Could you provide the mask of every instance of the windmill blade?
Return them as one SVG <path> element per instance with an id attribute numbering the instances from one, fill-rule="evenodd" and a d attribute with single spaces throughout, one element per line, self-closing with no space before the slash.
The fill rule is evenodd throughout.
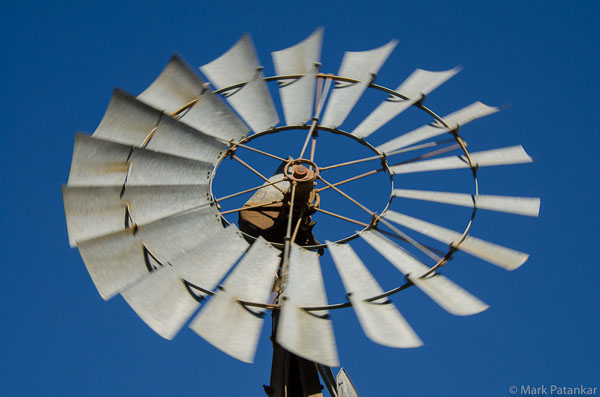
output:
<path id="1" fill-rule="evenodd" d="M 327 127 L 336 128 L 342 124 L 364 91 L 372 81 L 375 76 L 397 43 L 395 39 L 385 45 L 369 51 L 357 52 L 346 52 L 339 70 L 338 76 L 358 80 L 356 83 L 337 81 L 331 93 L 329 101 L 321 124 Z"/>
<path id="2" fill-rule="evenodd" d="M 155 81 L 143 92 L 139 95 L 138 99 L 168 114 L 174 114 L 181 111 L 177 116 L 184 123 L 209 135 L 228 141 L 232 139 L 237 141 L 246 136 L 249 130 L 245 125 L 218 96 L 212 93 L 208 86 L 192 68 L 179 55 L 174 55 L 168 64 Z"/>
<path id="3" fill-rule="evenodd" d="M 78 133 L 75 138 L 75 144 L 68 186 L 115 186 L 164 185 L 195 185 L 206 184 L 212 168 L 212 163 L 197 161 L 143 149 L 139 149 Z"/>
<path id="4" fill-rule="evenodd" d="M 507 270 L 513 270 L 519 267 L 528 259 L 529 255 L 521 252 L 469 236 L 459 244 L 462 234 L 403 214 L 392 211 L 387 211 L 384 217 L 393 222 L 416 231 L 422 234 L 454 247 L 486 261 L 499 266 Z"/>
<path id="5" fill-rule="evenodd" d="M 318 28 L 306 39 L 300 43 L 286 49 L 278 51 L 272 53 L 276 74 L 281 76 L 288 75 L 296 75 L 300 74 L 305 76 L 295 79 L 279 81 L 279 90 L 286 122 L 287 125 L 302 125 L 311 119 L 315 90 L 316 73 L 320 55 L 322 42 L 323 32 L 323 28 Z"/>
<path id="6" fill-rule="evenodd" d="M 420 101 L 427 95 L 460 71 L 461 67 L 456 67 L 450 70 L 437 72 L 416 69 L 395 91 L 406 97 L 408 99 L 402 99 L 395 96 L 391 96 L 384 102 L 379 105 L 359 126 L 355 128 L 352 134 L 360 138 L 364 138 L 370 135 L 392 119 L 416 103 Z"/>
<path id="7" fill-rule="evenodd" d="M 496 107 L 490 107 L 480 102 L 476 102 L 468 106 L 444 117 L 444 120 L 450 128 L 446 127 L 437 121 L 414 130 L 387 142 L 377 147 L 377 149 L 383 152 L 390 152 L 410 145 L 451 131 L 470 122 L 488 115 L 498 112 L 500 109 Z"/>
<path id="8" fill-rule="evenodd" d="M 445 277 L 439 274 L 425 278 L 419 278 L 429 270 L 429 268 L 400 247 L 374 230 L 364 232 L 360 232 L 360 236 L 399 270 L 414 284 L 445 310 L 452 314 L 462 316 L 475 314 L 485 310 L 490 307 Z"/>
<path id="9" fill-rule="evenodd" d="M 242 85 L 223 93 L 228 101 L 250 127 L 253 131 L 258 132 L 274 127 L 279 121 L 269 90 L 263 79 L 262 67 L 259 63 L 250 35 L 246 33 L 230 50 L 215 60 L 199 68 L 211 81 L 218 90 L 240 84 Z"/>
<path id="10" fill-rule="evenodd" d="M 389 347 L 406 348 L 418 347 L 424 345 L 420 339 L 400 313 L 387 298 L 369 302 L 366 299 L 383 294 L 383 290 L 349 244 L 336 244 L 326 241 L 327 245 L 340 275 L 350 301 L 355 311 L 363 330 L 368 337 L 375 342 Z"/>
<path id="11" fill-rule="evenodd" d="M 226 145 L 212 137 L 205 134 L 155 109 L 132 96 L 116 88 L 106 112 L 100 124 L 92 136 L 119 143 L 147 149 L 200 161 L 214 162 L 220 153 L 225 150 Z"/>
<path id="12" fill-rule="evenodd" d="M 122 291 L 148 274 L 162 266 L 168 265 L 171 261 L 197 246 L 206 236 L 217 231 L 222 228 L 218 213 L 214 207 L 207 207 L 163 219 L 141 227 L 134 233 L 129 231 L 116 233 L 95 239 L 81 242 L 78 246 L 82 258 L 95 285 L 103 299 L 108 300 L 117 293 Z"/>
<path id="13" fill-rule="evenodd" d="M 532 158 L 525 152 L 522 146 L 513 146 L 504 148 L 495 149 L 473 153 L 469 153 L 475 167 L 480 167 L 487 166 L 506 165 L 533 162 Z M 465 155 L 461 155 L 409 163 L 391 166 L 389 171 L 393 174 L 399 174 L 419 172 L 467 168 L 471 168 Z"/>
<path id="14" fill-rule="evenodd" d="M 170 266 L 164 266 L 151 273 L 141 281 L 122 292 L 122 296 L 143 321 L 161 336 L 167 339 L 172 339 L 196 310 L 204 298 L 204 293 L 194 288 L 194 285 L 209 291 L 214 289 L 218 283 L 231 268 L 248 247 L 247 243 L 234 225 L 232 225 L 206 237 L 197 248 L 175 259 Z"/>
<path id="15" fill-rule="evenodd" d="M 208 203 L 209 199 L 208 185 L 185 185 L 179 186 L 164 185 L 160 186 L 130 186 L 123 192 L 120 186 L 75 186 L 63 186 L 62 190 L 70 245 L 74 247 L 79 242 L 150 223 L 155 221 Z"/>
<path id="16" fill-rule="evenodd" d="M 540 198 L 521 197 L 486 195 L 480 195 L 474 196 L 469 194 L 431 191 L 400 189 L 393 190 L 393 196 L 398 197 L 428 201 L 468 207 L 495 211 L 537 217 L 539 214 L 540 202 Z"/>
<path id="17" fill-rule="evenodd" d="M 216 293 L 208 302 L 204 308 L 194 319 L 190 325 L 192 329 L 211 344 L 233 357 L 245 362 L 252 362 L 263 322 L 262 313 L 255 308 L 242 305 L 239 300 L 265 303 L 271 293 L 280 259 L 280 252 L 260 236 L 225 281 L 221 290 Z"/>
<path id="18" fill-rule="evenodd" d="M 339 362 L 333 330 L 328 311 L 314 311 L 308 312 L 301 307 L 316 307 L 328 305 L 318 257 L 318 253 L 306 250 L 293 243 L 290 253 L 289 270 L 284 291 L 283 303 L 278 322 L 276 339 L 279 344 L 287 350 L 305 359 L 329 366 L 339 366 Z"/>

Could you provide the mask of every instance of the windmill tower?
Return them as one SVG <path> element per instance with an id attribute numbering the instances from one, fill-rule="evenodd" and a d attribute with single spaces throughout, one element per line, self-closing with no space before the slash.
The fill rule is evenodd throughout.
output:
<path id="1" fill-rule="evenodd" d="M 321 395 L 318 371 L 332 395 L 351 385 L 343 370 L 335 381 L 329 368 L 340 366 L 330 314 L 336 310 L 352 306 L 366 335 L 376 343 L 398 348 L 419 347 L 422 342 L 389 298 L 414 285 L 452 315 L 470 315 L 484 311 L 488 306 L 439 272 L 460 250 L 508 270 L 517 269 L 529 255 L 470 236 L 470 231 L 478 209 L 537 217 L 540 199 L 480 194 L 477 180 L 479 167 L 532 162 L 520 145 L 470 153 L 460 131 L 467 123 L 500 110 L 477 102 L 442 117 L 426 106 L 423 99 L 460 70 L 456 68 L 438 73 L 418 69 L 394 90 L 375 83 L 375 76 L 396 45 L 395 41 L 370 51 L 345 53 L 337 74 L 322 73 L 319 61 L 323 33 L 321 28 L 295 46 L 273 53 L 276 76 L 265 77 L 249 35 L 244 35 L 229 51 L 199 69 L 210 82 L 206 82 L 178 56 L 174 56 L 156 80 L 136 98 L 116 88 L 102 121 L 91 136 L 77 133 L 69 179 L 63 191 L 70 245 L 77 246 L 96 288 L 105 300 L 120 293 L 137 314 L 160 336 L 171 340 L 191 318 L 189 328 L 222 351 L 242 361 L 252 362 L 266 313 L 272 313 L 274 354 L 270 385 L 264 389 L 272 396 Z M 471 208 L 471 214 L 463 230 L 452 230 L 398 211 L 392 200 L 397 198 Z M 393 185 L 398 175 L 437 172 L 465 168 L 472 179 L 472 192 L 411 189 L 403 184 Z M 361 239 L 404 274 L 404 283 L 385 291 L 368 269 L 369 258 L 360 258 L 351 245 Z M 432 121 L 375 147 L 367 140 L 385 124 L 411 107 L 425 113 Z M 388 175 L 390 196 L 383 206 L 375 210 L 347 192 L 346 186 L 374 175 Z M 347 141 L 371 153 L 359 158 L 348 152 L 346 161 L 326 165 L 316 160 L 318 138 L 324 134 Z M 213 190 L 223 164 L 233 162 L 248 170 L 257 180 L 240 190 L 217 198 Z M 330 255 L 347 292 L 347 302 L 328 303 L 319 258 Z M 366 89 L 384 93 L 388 97 L 351 131 L 342 129 L 344 122 Z M 284 133 L 300 134 L 303 143 L 292 152 L 257 149 L 262 139 Z M 342 237 L 317 239 L 318 217 L 342 220 L 358 230 Z M 335 206 L 320 197 L 327 191 L 360 210 L 361 219 L 338 213 Z M 277 165 L 266 174 L 243 159 L 247 152 L 272 159 Z M 342 180 L 329 179 L 335 169 L 372 164 L 373 169 Z M 285 122 L 281 122 L 267 84 L 277 81 Z M 251 196 L 240 206 L 227 207 L 231 200 Z M 440 249 L 419 241 L 423 237 L 439 242 Z"/>

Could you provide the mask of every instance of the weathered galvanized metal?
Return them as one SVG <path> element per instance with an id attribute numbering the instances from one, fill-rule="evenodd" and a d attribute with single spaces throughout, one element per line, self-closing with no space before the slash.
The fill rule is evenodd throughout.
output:
<path id="1" fill-rule="evenodd" d="M 475 103 L 448 115 L 443 118 L 447 126 L 437 122 L 432 123 L 421 127 L 417 129 L 402 135 L 377 147 L 381 152 L 390 152 L 452 131 L 470 122 L 488 115 L 498 112 L 500 109 L 496 107 L 491 107 L 479 102 Z"/>
<path id="2" fill-rule="evenodd" d="M 62 191 L 70 243 L 73 247 L 79 242 L 145 225 L 153 222 L 200 206 L 209 204 L 208 185 L 167 185 L 145 186 L 129 186 L 123 191 L 122 186 L 63 186 Z"/>
<path id="3" fill-rule="evenodd" d="M 293 77 L 287 80 L 280 80 L 279 89 L 286 125 L 302 125 L 311 120 L 313 113 L 313 104 L 315 95 L 316 75 L 318 70 L 323 34 L 323 28 L 318 28 L 313 34 L 303 41 L 289 48 L 271 53 L 277 75 L 286 76 L 300 75 L 302 77 Z"/>
<path id="4" fill-rule="evenodd" d="M 317 253 L 306 250 L 293 244 L 290 252 L 289 271 L 286 281 L 276 337 L 276 341 L 287 350 L 306 359 L 329 366 L 339 366 L 339 361 L 331 322 L 327 310 L 307 312 L 302 307 L 319 306 L 327 306 L 327 300 L 318 257 Z"/>
<path id="5" fill-rule="evenodd" d="M 384 102 L 383 102 L 356 127 L 351 134 L 361 138 L 365 138 L 373 133 L 395 117 L 420 101 L 427 95 L 460 71 L 461 67 L 457 67 L 450 70 L 437 72 L 416 69 L 395 91 L 402 94 L 403 98 L 391 96 Z"/>
<path id="6" fill-rule="evenodd" d="M 533 162 L 533 160 L 524 150 L 521 146 L 514 146 L 499 149 L 495 149 L 473 153 L 469 153 L 474 167 L 505 165 Z M 429 160 L 421 161 L 398 165 L 389 167 L 392 174 L 398 174 L 428 171 L 434 171 L 465 168 L 472 168 L 468 160 L 465 156 L 455 156 Z"/>
<path id="7" fill-rule="evenodd" d="M 278 124 L 279 119 L 267 86 L 263 80 L 263 73 L 249 34 L 245 34 L 229 51 L 213 61 L 201 67 L 200 70 L 207 76 L 217 89 L 228 89 L 224 91 L 226 99 L 250 127 L 255 132 L 266 130 Z"/>
<path id="8" fill-rule="evenodd" d="M 137 97 L 142 101 L 167 114 L 174 116 L 184 123 L 206 134 L 229 141 L 232 139 L 237 141 L 249 134 L 249 129 L 231 110 L 221 99 L 210 90 L 208 83 L 204 82 L 198 74 L 178 55 L 174 55 L 169 63 L 155 81 Z"/>
<path id="9" fill-rule="evenodd" d="M 277 76 L 265 77 L 248 33 L 223 55 L 200 68 L 216 91 L 176 54 L 156 79 L 138 98 L 116 89 L 104 116 L 93 136 L 77 133 L 69 178 L 63 194 L 70 244 L 77 247 L 101 296 L 106 300 L 120 293 L 142 320 L 163 337 L 171 340 L 200 307 L 200 312 L 189 326 L 210 343 L 237 359 L 252 363 L 266 311 L 272 311 L 274 353 L 271 386 L 264 388 L 271 397 L 285 396 L 286 390 L 320 396 L 317 368 L 332 395 L 359 395 L 342 368 L 336 382 L 329 367 L 340 365 L 330 315 L 333 310 L 352 306 L 367 337 L 379 344 L 400 348 L 417 347 L 424 344 L 388 297 L 414 285 L 451 314 L 468 316 L 485 310 L 489 306 L 437 272 L 460 250 L 510 271 L 525 263 L 529 255 L 469 235 L 477 210 L 481 209 L 537 217 L 541 201 L 537 198 L 479 194 L 478 167 L 533 162 L 521 145 L 470 153 L 460 132 L 467 123 L 500 110 L 477 102 L 442 118 L 425 106 L 422 100 L 461 69 L 434 72 L 417 69 L 395 91 L 372 82 L 395 46 L 396 40 L 372 51 L 346 52 L 337 75 L 321 73 L 319 61 L 324 30 L 318 28 L 304 41 L 272 54 Z M 388 209 L 395 197 L 468 207 L 473 210 L 462 233 Z M 468 168 L 474 181 L 472 194 L 395 188 L 392 175 Z M 351 139 L 373 151 L 373 156 L 320 167 L 314 160 L 319 133 L 329 133 Z M 384 292 L 365 264 L 349 244 L 359 236 L 407 277 L 405 283 Z M 264 183 L 218 198 L 211 192 L 217 169 L 229 158 L 250 171 Z M 390 198 L 378 213 L 344 191 L 346 184 L 379 173 L 389 174 Z M 364 140 L 411 106 L 431 115 L 433 122 L 403 134 L 377 147 Z M 318 243 L 312 231 L 315 224 L 311 216 L 317 212 L 359 225 L 365 229 L 334 242 Z M 350 133 L 339 129 L 367 87 L 390 95 Z M 265 136 L 295 129 L 306 135 L 299 152 L 274 154 L 250 145 Z M 319 257 L 328 249 L 348 295 L 348 302 L 328 303 Z M 330 202 L 321 203 L 320 192 L 330 189 L 360 209 L 363 220 L 339 214 Z M 282 162 L 279 170 L 269 179 L 243 158 L 244 149 Z M 369 161 L 377 162 L 377 168 L 341 181 L 328 181 L 327 171 Z M 286 126 L 281 124 L 266 82 L 278 81 Z M 252 197 L 240 208 L 226 208 L 229 199 L 253 192 Z M 441 249 L 424 244 L 407 233 L 414 232 L 440 242 Z M 389 167 L 388 157 L 429 150 Z M 421 251 L 435 262 L 430 266 L 413 257 L 409 249 Z M 239 229 L 224 217 L 238 212 Z M 438 157 L 458 149 L 460 155 Z M 444 134 L 449 140 L 431 141 Z M 233 110 L 218 96 L 223 96 Z"/>
<path id="10" fill-rule="evenodd" d="M 398 197 L 421 200 L 449 204 L 454 205 L 502 212 L 535 217 L 539 215 L 540 202 L 540 198 L 502 196 L 492 195 L 474 195 L 461 193 L 400 189 L 394 189 L 393 196 Z"/>
<path id="11" fill-rule="evenodd" d="M 130 146 L 88 136 L 83 134 L 77 134 L 75 138 L 75 144 L 70 174 L 67 186 L 122 186 L 183 185 L 199 185 L 207 183 L 212 166 L 210 162 L 198 161 L 143 149 L 138 149 Z"/>
<path id="12" fill-rule="evenodd" d="M 354 251 L 349 244 L 334 244 L 328 242 L 328 246 L 349 298 L 363 330 L 368 337 L 375 342 L 389 347 L 406 348 L 422 346 L 422 342 L 407 322 L 390 301 L 387 297 L 372 301 L 366 299 L 383 294 L 383 290 Z"/>
<path id="13" fill-rule="evenodd" d="M 335 128 L 340 127 L 356 103 L 373 79 L 383 64 L 397 44 L 397 40 L 393 40 L 385 45 L 373 50 L 360 52 L 346 52 L 339 70 L 338 75 L 356 81 L 338 81 L 332 91 L 321 124 L 328 127 Z"/>
<path id="14" fill-rule="evenodd" d="M 120 90 L 116 89 L 106 112 L 100 124 L 94 133 L 93 137 L 173 155 L 186 158 L 213 163 L 220 153 L 225 150 L 226 145 L 215 138 L 207 135 L 183 123 L 140 101 L 134 97 Z"/>
<path id="15" fill-rule="evenodd" d="M 263 322 L 262 310 L 245 306 L 241 301 L 259 302 L 266 303 L 271 293 L 276 273 L 280 260 L 280 252 L 260 236 L 227 278 L 220 289 L 209 301 L 205 307 L 190 325 L 193 330 L 209 342 L 226 353 L 244 362 L 252 362 L 254 357 Z"/>
<path id="16" fill-rule="evenodd" d="M 121 293 L 123 297 L 133 309 L 153 330 L 166 339 L 172 339 L 198 308 L 207 295 L 204 291 L 212 291 L 248 248 L 248 244 L 234 225 L 205 236 L 198 246 L 173 260 L 168 266 L 163 266 L 152 272 L 139 282 Z"/>

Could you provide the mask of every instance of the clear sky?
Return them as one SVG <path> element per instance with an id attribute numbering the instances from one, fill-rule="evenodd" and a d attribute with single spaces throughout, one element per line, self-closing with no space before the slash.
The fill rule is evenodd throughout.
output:
<path id="1" fill-rule="evenodd" d="M 229 48 L 245 32 L 251 33 L 266 74 L 274 74 L 270 53 L 294 45 L 320 26 L 326 28 L 321 59 L 323 72 L 336 73 L 344 51 L 369 50 L 397 38 L 398 45 L 380 71 L 376 82 L 395 89 L 415 68 L 445 70 L 461 64 L 465 69 L 427 98 L 427 104 L 443 115 L 479 100 L 489 105 L 509 105 L 504 111 L 468 125 L 462 131 L 472 151 L 522 144 L 536 163 L 481 170 L 481 193 L 542 197 L 539 219 L 481 211 L 472 234 L 531 254 L 529 261 L 512 273 L 459 253 L 443 273 L 490 305 L 490 309 L 473 317 L 456 317 L 446 313 L 413 287 L 392 299 L 426 345 L 418 349 L 398 350 L 377 346 L 364 336 L 351 309 L 331 313 L 341 361 L 363 396 L 507 396 L 511 385 L 600 386 L 600 328 L 598 279 L 600 275 L 598 255 L 599 130 L 596 118 L 600 91 L 598 42 L 600 5 L 596 1 L 418 2 L 414 1 L 184 2 L 14 2 L 4 5 L 0 23 L 3 126 L 0 147 L 3 168 L 0 300 L 0 394 L 6 396 L 205 396 L 262 396 L 262 384 L 269 384 L 271 348 L 265 327 L 254 365 L 244 364 L 218 351 L 186 327 L 173 341 L 166 341 L 149 329 L 119 296 L 105 303 L 95 290 L 77 250 L 69 248 L 60 187 L 67 181 L 75 131 L 93 132 L 103 114 L 115 85 L 137 95 L 158 75 L 173 53 L 180 53 L 194 68 L 211 61 Z M 416 216 L 449 227 L 463 224 L 468 212 L 423 203 Z M 448 178 L 468 182 L 468 172 L 451 171 L 432 179 L 412 177 L 395 181 L 398 186 L 453 190 Z M 403 281 L 379 255 L 360 254 L 387 289 Z M 376 106 L 380 97 L 365 96 L 342 127 L 351 130 Z M 377 145 L 416 126 L 409 121 L 394 121 L 372 137 Z M 331 302 L 344 300 L 332 262 L 322 261 Z M 384 180 L 375 178 L 356 188 L 374 192 Z M 268 174 L 277 165 L 261 159 L 256 165 Z M 413 203 L 398 201 L 396 210 L 413 209 Z"/>

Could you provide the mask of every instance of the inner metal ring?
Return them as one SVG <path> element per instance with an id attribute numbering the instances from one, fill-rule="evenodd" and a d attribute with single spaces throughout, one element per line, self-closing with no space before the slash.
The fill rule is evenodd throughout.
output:
<path id="1" fill-rule="evenodd" d="M 392 176 L 390 172 L 386 157 L 373 146 L 364 140 L 342 130 L 316 125 L 318 130 L 344 136 L 352 139 L 371 150 L 377 155 L 382 156 L 381 163 L 385 173 L 389 176 L 390 184 L 390 195 L 386 204 L 380 213 L 381 214 L 385 213 L 389 207 L 393 198 L 394 184 Z M 284 131 L 295 130 L 306 130 L 310 129 L 310 125 L 303 125 L 301 126 L 284 126 L 275 128 L 257 133 L 242 139 L 238 143 L 246 144 L 260 137 Z M 220 155 L 214 166 L 209 178 L 209 193 L 212 201 L 216 201 L 212 190 L 215 175 L 218 168 L 224 159 L 230 155 L 226 151 Z M 339 244 L 347 242 L 357 238 L 360 232 L 368 230 L 371 226 L 368 226 L 353 234 L 333 242 Z M 317 250 L 327 248 L 326 244 L 313 245 L 303 246 L 303 248 L 311 250 Z M 305 159 L 296 159 L 287 163 L 286 167 L 295 161 L 301 161 L 309 164 L 311 163 L 316 167 L 315 163 Z M 269 243 L 278 248 L 283 249 L 284 243 L 275 243 L 269 241 Z M 244 236 L 252 241 L 256 240 L 256 238 L 246 233 L 240 231 Z M 228 226 L 230 223 L 221 213 L 217 208 L 222 220 Z M 235 142 L 231 145 L 235 147 Z"/>

